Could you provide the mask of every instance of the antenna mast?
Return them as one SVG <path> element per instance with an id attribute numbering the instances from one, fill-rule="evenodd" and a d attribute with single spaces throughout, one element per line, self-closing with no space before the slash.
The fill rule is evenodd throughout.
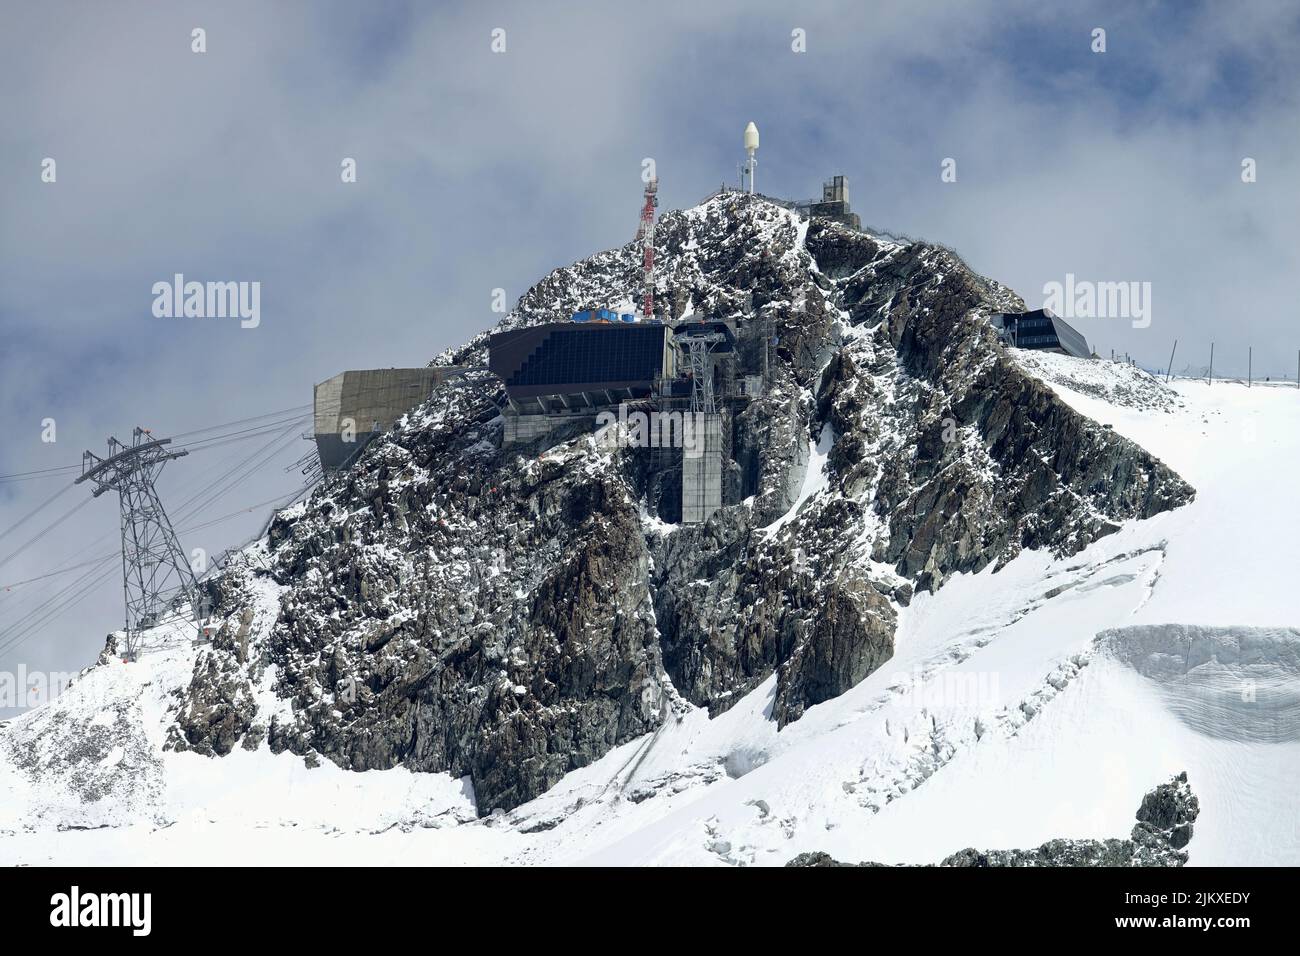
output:
<path id="1" fill-rule="evenodd" d="M 759 146 L 759 133 L 755 124 L 751 121 L 744 130 L 744 145 L 747 155 L 746 169 L 748 178 L 749 193 L 753 195 L 755 173 L 757 162 L 755 154 Z"/>
<path id="2" fill-rule="evenodd" d="M 653 273 L 654 257 L 655 211 L 658 204 L 657 193 L 657 176 L 653 176 L 645 183 L 644 199 L 638 232 L 638 238 L 642 244 L 643 262 L 642 266 L 643 278 L 642 310 L 643 318 L 654 319 L 654 277 Z"/>

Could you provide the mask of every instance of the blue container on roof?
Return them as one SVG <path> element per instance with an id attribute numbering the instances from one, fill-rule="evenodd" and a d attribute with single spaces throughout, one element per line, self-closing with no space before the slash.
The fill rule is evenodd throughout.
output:
<path id="1" fill-rule="evenodd" d="M 583 310 L 573 313 L 571 321 L 580 322 L 598 321 L 605 322 L 636 322 L 634 314 L 620 314 L 608 308 Z"/>

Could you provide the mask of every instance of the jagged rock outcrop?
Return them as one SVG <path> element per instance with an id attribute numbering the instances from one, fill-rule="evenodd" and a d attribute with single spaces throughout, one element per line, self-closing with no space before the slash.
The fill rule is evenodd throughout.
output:
<path id="1" fill-rule="evenodd" d="M 662 716 L 665 690 L 646 579 L 647 554 L 634 499 L 589 436 L 562 453 L 509 469 L 485 460 L 467 474 L 492 476 L 492 486 L 437 467 L 448 447 L 418 429 L 407 429 L 390 446 L 383 465 L 391 487 L 356 527 L 334 510 L 327 527 L 289 526 L 279 560 L 297 563 L 301 548 L 318 553 L 318 573 L 288 594 L 266 651 L 296 709 L 295 719 L 271 724 L 269 746 L 305 754 L 312 751 L 356 770 L 395 766 L 471 775 L 484 810 L 523 803 L 614 745 L 652 729 Z M 400 521 L 403 538 L 421 545 L 398 558 L 387 549 L 391 528 Z M 495 448 L 463 446 L 465 456 L 495 457 Z"/>
<path id="2" fill-rule="evenodd" d="M 690 211 L 666 213 L 657 231 L 657 271 L 669 319 L 688 313 L 735 320 L 741 373 L 766 374 L 765 394 L 728 412 L 732 454 L 729 503 L 704 526 L 673 527 L 671 484 L 639 450 L 604 448 L 587 433 L 562 436 L 552 445 L 501 450 L 494 385 L 440 387 L 429 402 L 368 447 L 353 467 L 272 524 L 255 579 L 269 578 L 281 592 L 269 621 L 201 656 L 186 699 L 177 703 L 175 745 L 218 754 L 263 731 L 269 746 L 359 769 L 396 766 L 471 776 L 481 812 L 516 807 L 619 744 L 655 728 L 674 704 L 723 710 L 775 673 L 774 719 L 784 725 L 852 686 L 892 655 L 897 612 L 917 588 L 937 589 L 951 574 L 1006 562 L 1026 547 L 1071 554 L 1120 525 L 1189 501 L 1193 490 L 1145 451 L 1075 413 L 1010 361 L 982 316 L 1022 305 L 1010 291 L 973 273 L 950 251 L 923 243 L 903 243 L 796 216 L 755 196 L 724 195 Z M 639 280 L 639 252 L 630 245 L 557 270 L 527 292 L 502 327 L 567 319 L 575 309 L 622 301 Z M 468 366 L 485 365 L 486 336 L 434 360 Z M 282 707 L 259 714 L 249 689 L 268 674 Z M 233 584 L 218 596 L 218 610 L 234 621 L 249 599 Z"/>
<path id="3" fill-rule="evenodd" d="M 1146 794 L 1137 813 L 1137 823 L 1128 839 L 1086 840 L 1053 839 L 1034 849 L 980 851 L 968 848 L 951 855 L 936 865 L 943 867 L 1181 867 L 1189 860 L 1186 848 L 1193 835 L 1193 824 L 1199 814 L 1199 801 L 1193 793 L 1184 772 Z M 785 865 L 794 867 L 886 866 L 875 862 L 852 864 L 839 862 L 824 851 L 800 854 Z"/>
<path id="4" fill-rule="evenodd" d="M 1159 786 L 1145 796 L 1136 816 L 1138 821 L 1133 830 L 1131 838 L 1137 848 L 1134 852 L 1139 855 L 1145 850 L 1156 852 L 1166 847 L 1181 851 L 1187 846 L 1193 836 L 1193 824 L 1199 813 L 1199 800 L 1192 794 L 1185 770 L 1170 783 Z"/>

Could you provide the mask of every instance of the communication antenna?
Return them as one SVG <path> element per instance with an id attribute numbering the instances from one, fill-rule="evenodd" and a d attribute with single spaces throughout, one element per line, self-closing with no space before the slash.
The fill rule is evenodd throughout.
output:
<path id="1" fill-rule="evenodd" d="M 652 176 L 645 185 L 638 237 L 642 245 L 643 259 L 643 279 L 642 312 L 644 319 L 654 319 L 654 256 L 655 210 L 658 204 L 657 193 L 657 176 Z"/>
<path id="2" fill-rule="evenodd" d="M 74 483 L 93 482 L 93 498 L 115 489 L 120 499 L 127 660 L 137 660 L 140 631 L 156 625 L 163 593 L 177 587 L 190 604 L 197 628 L 201 617 L 197 579 L 185 558 L 155 487 L 156 478 L 167 461 L 187 455 L 185 450 L 169 451 L 170 438 L 155 439 L 147 429 L 135 427 L 129 447 L 112 436 L 108 440 L 109 457 L 101 458 L 88 450 L 83 453 L 83 473 Z"/>
<path id="3" fill-rule="evenodd" d="M 759 133 L 755 123 L 750 121 L 744 131 L 744 145 L 747 155 L 746 167 L 750 194 L 754 193 L 754 181 L 757 162 L 755 155 L 756 151 L 759 147 Z"/>

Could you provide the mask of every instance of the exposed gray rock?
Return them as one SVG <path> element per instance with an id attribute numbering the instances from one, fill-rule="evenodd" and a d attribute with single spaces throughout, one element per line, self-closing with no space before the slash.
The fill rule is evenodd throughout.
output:
<path id="1" fill-rule="evenodd" d="M 166 785 L 162 762 L 150 734 L 145 729 L 148 719 L 138 694 L 113 693 L 122 687 L 102 678 L 106 660 L 82 671 L 70 685 L 88 682 L 92 688 L 83 693 L 62 693 L 7 725 L 0 737 L 0 764 L 26 778 L 26 785 L 40 790 L 41 800 L 33 802 L 27 826 L 42 821 L 67 829 L 88 829 L 121 823 L 123 815 L 153 818 Z"/>
<path id="2" fill-rule="evenodd" d="M 251 608 L 244 607 L 230 613 L 214 635 L 211 646 L 198 652 L 188 691 L 176 694 L 176 720 L 168 730 L 167 748 L 181 751 L 190 750 L 207 755 L 226 755 L 239 744 L 251 750 L 264 735 L 264 727 L 255 729 L 257 710 L 247 659 L 247 648 L 253 617 Z M 228 601 L 237 600 L 236 583 L 245 580 L 239 572 L 233 570 L 222 577 L 217 591 Z"/>
<path id="3" fill-rule="evenodd" d="M 806 868 L 810 867 L 825 868 L 886 867 L 889 865 L 872 862 L 848 863 L 837 860 L 824 851 L 817 851 L 800 854 L 786 864 L 787 867 Z"/>
<path id="4" fill-rule="evenodd" d="M 1136 843 L 1151 847 L 1169 846 L 1176 850 L 1181 850 L 1187 846 L 1193 834 L 1193 824 L 1199 813 L 1199 802 L 1187 784 L 1187 777 L 1185 772 L 1176 777 L 1173 783 L 1160 786 L 1146 795 L 1137 814 L 1137 821 L 1132 834 L 1132 840 Z"/>
<path id="5" fill-rule="evenodd" d="M 215 654 L 205 650 L 200 652 L 188 692 L 181 697 L 177 722 L 170 728 L 168 744 L 172 750 L 191 750 L 208 755 L 225 755 L 246 738 L 255 721 L 256 708 L 246 675 L 230 654 Z"/>
<path id="6" fill-rule="evenodd" d="M 801 717 L 805 708 L 834 698 L 854 686 L 892 656 L 897 615 L 889 601 L 878 593 L 858 569 L 846 569 L 823 593 L 822 600 L 811 620 L 811 629 L 779 671 L 774 713 L 782 726 Z"/>

